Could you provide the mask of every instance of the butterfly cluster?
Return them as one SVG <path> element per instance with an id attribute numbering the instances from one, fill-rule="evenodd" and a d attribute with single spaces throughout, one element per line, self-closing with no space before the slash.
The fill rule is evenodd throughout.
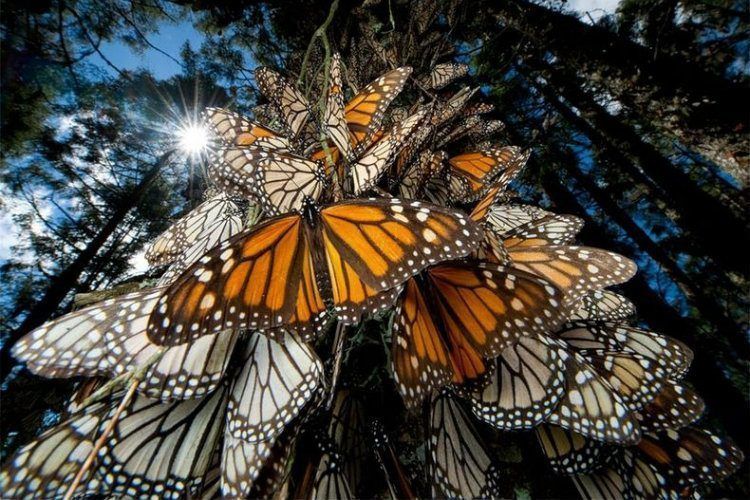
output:
<path id="1" fill-rule="evenodd" d="M 96 455 L 75 495 L 253 498 L 271 496 L 346 498 L 383 494 L 366 483 L 375 469 L 383 475 L 379 485 L 395 498 L 425 495 L 468 498 L 501 496 L 502 474 L 485 436 L 523 430 L 535 433 L 552 470 L 571 477 L 585 498 L 670 498 L 690 494 L 701 483 L 720 479 L 736 470 L 743 456 L 731 442 L 695 425 L 704 405 L 684 381 L 693 353 L 677 340 L 629 325 L 634 305 L 609 288 L 628 281 L 636 271 L 635 263 L 616 253 L 575 244 L 582 220 L 522 203 L 508 188 L 529 160 L 530 151 L 496 140 L 504 124 L 483 117 L 492 110 L 472 89 L 446 90 L 469 69 L 459 63 L 437 64 L 429 74 L 413 77 L 409 66 L 392 69 L 356 91 L 344 85 L 342 60 L 334 54 L 321 92 L 324 104 L 319 114 L 309 98 L 288 79 L 267 67 L 257 70 L 258 86 L 268 102 L 251 119 L 226 109 L 208 108 L 204 115 L 219 144 L 206 175 L 210 188 L 205 200 L 157 237 L 145 255 L 153 266 L 166 268 L 156 285 L 69 313 L 31 332 L 14 346 L 13 354 L 33 372 L 46 377 L 133 377 L 137 394 L 121 409 L 121 393 L 80 408 L 11 457 L 0 475 L 3 492 L 10 496 L 63 497 L 92 452 Z M 422 415 L 423 457 L 407 457 L 398 444 L 390 409 L 363 402 L 362 386 L 340 375 L 341 358 L 359 327 L 372 318 L 384 326 L 388 380 L 379 384 L 401 396 L 403 414 Z M 419 491 L 414 482 L 415 467 L 428 475 L 431 491 Z M 100 448 L 97 438 L 110 431 Z"/>

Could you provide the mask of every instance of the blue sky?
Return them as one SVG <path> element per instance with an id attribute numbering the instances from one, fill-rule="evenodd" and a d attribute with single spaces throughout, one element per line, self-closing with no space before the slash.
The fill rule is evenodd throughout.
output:
<path id="1" fill-rule="evenodd" d="M 150 70 L 157 79 L 167 78 L 181 72 L 181 66 L 172 59 L 156 50 L 150 48 L 139 54 L 126 45 L 118 41 L 103 43 L 101 49 L 105 57 L 120 69 L 133 70 L 143 68 Z M 192 19 L 189 18 L 178 23 L 164 23 L 158 28 L 158 32 L 146 35 L 150 43 L 175 59 L 180 61 L 180 52 L 185 42 L 189 42 L 192 48 L 197 50 L 205 37 L 192 26 Z M 107 71 L 114 72 L 98 54 L 94 54 L 91 58 L 91 62 Z"/>

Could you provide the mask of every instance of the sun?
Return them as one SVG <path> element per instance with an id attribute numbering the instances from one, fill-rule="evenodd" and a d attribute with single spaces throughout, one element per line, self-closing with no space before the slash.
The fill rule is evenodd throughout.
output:
<path id="1" fill-rule="evenodd" d="M 207 150 L 209 145 L 209 133 L 206 127 L 198 124 L 188 124 L 179 129 L 177 136 L 179 149 L 188 155 L 193 156 L 197 156 Z"/>

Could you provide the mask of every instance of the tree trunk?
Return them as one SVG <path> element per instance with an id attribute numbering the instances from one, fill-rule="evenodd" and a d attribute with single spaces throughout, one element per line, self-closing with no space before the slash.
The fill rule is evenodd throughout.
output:
<path id="1" fill-rule="evenodd" d="M 157 177 L 171 155 L 171 151 L 159 157 L 128 196 L 124 196 L 121 201 L 104 226 L 98 231 L 96 235 L 68 266 L 52 279 L 44 295 L 31 309 L 19 327 L 8 335 L 3 344 L 0 360 L 0 380 L 4 380 L 14 365 L 10 350 L 14 343 L 24 335 L 42 324 L 54 315 L 58 308 L 69 292 L 75 288 L 80 277 L 115 230 L 122 222 L 130 210 L 138 204 L 150 185 Z"/>
<path id="2" fill-rule="evenodd" d="M 748 274 L 748 266 L 745 254 L 746 242 L 750 242 L 745 225 L 735 214 L 715 198 L 704 191 L 686 174 L 678 169 L 653 146 L 641 140 L 633 129 L 608 113 L 575 84 L 554 71 L 544 71 L 555 90 L 534 80 L 534 84 L 544 93 L 547 100 L 576 127 L 581 127 L 584 120 L 555 96 L 561 95 L 579 110 L 592 124 L 581 131 L 585 133 L 595 131 L 590 138 L 595 144 L 604 146 L 622 160 L 621 165 L 626 167 L 629 173 L 635 169 L 621 153 L 625 152 L 636 160 L 645 173 L 657 183 L 688 228 L 698 237 L 707 254 L 713 257 L 724 267 L 744 274 Z M 603 138 L 604 144 L 598 143 Z"/>
<path id="3" fill-rule="evenodd" d="M 729 81 L 704 69 L 690 60 L 673 53 L 666 54 L 657 52 L 616 33 L 605 27 L 585 24 L 576 17 L 547 8 L 528 0 L 510 0 L 493 4 L 494 11 L 506 25 L 532 39 L 535 46 L 550 52 L 567 61 L 586 63 L 592 61 L 623 73 L 624 77 L 643 87 L 655 87 L 660 89 L 659 96 L 670 100 L 676 92 L 685 96 L 693 103 L 706 103 L 701 111 L 701 118 L 709 123 L 720 126 L 729 131 L 748 122 L 747 110 L 750 106 L 750 96 L 742 84 Z"/>

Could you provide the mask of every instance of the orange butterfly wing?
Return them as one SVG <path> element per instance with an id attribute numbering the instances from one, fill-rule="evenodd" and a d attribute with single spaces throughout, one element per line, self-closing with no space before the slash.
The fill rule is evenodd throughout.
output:
<path id="1" fill-rule="evenodd" d="M 395 380 L 407 406 L 414 406 L 432 391 L 448 384 L 452 378 L 453 363 L 436 324 L 415 279 L 411 279 L 405 284 L 405 289 L 396 313 L 393 327 L 392 360 Z"/>
<path id="2" fill-rule="evenodd" d="M 557 310 L 560 303 L 560 292 L 547 281 L 524 272 L 491 264 L 471 264 L 451 263 L 434 266 L 426 272 L 435 293 L 437 309 L 451 344 L 458 346 L 468 344 L 485 358 L 492 358 L 514 343 L 519 337 L 533 333 L 543 333 L 552 329 L 561 321 Z"/>
<path id="3" fill-rule="evenodd" d="M 365 148 L 372 142 L 373 136 L 380 127 L 386 110 L 395 97 L 399 94 L 412 71 L 411 67 L 395 68 L 364 87 L 345 107 L 344 114 L 353 142 L 358 152 Z"/>
<path id="4" fill-rule="evenodd" d="M 148 337 L 158 344 L 174 345 L 188 342 L 204 335 L 230 328 L 270 329 L 286 325 L 304 328 L 308 322 L 324 313 L 325 308 L 315 281 L 312 260 L 302 219 L 298 214 L 271 219 L 233 237 L 211 251 L 185 271 L 163 294 L 149 320 Z"/>
<path id="5" fill-rule="evenodd" d="M 628 281 L 638 271 L 635 263 L 628 259 L 615 253 L 595 248 L 563 245 L 551 245 L 541 244 L 544 240 L 537 241 L 538 245 L 524 245 L 522 239 L 520 244 L 507 248 L 513 267 L 543 277 L 565 293 L 565 304 L 573 304 L 590 291 L 601 289 Z"/>
<path id="6" fill-rule="evenodd" d="M 345 321 L 354 320 L 364 313 L 377 312 L 394 301 L 399 290 L 392 290 L 428 265 L 445 259 L 465 256 L 476 246 L 481 237 L 481 230 L 459 212 L 418 202 L 404 203 L 400 200 L 371 199 L 336 204 L 322 209 L 322 240 L 334 304 L 340 318 Z"/>
<path id="7" fill-rule="evenodd" d="M 502 187 L 503 186 L 495 185 L 487 191 L 485 195 L 475 206 L 469 216 L 474 222 L 480 223 L 484 222 L 487 215 L 491 207 L 496 201 L 497 196 L 501 193 Z"/>

